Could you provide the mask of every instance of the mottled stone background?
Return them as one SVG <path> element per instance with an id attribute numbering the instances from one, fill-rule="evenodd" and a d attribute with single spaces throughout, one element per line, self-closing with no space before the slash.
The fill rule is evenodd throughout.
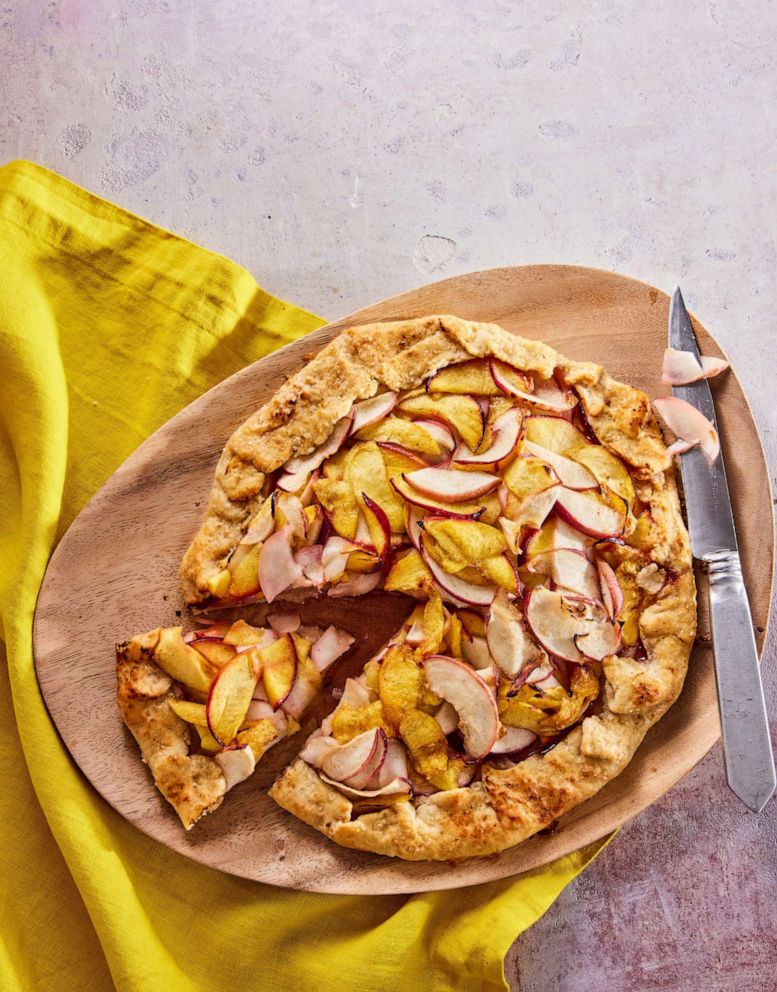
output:
<path id="1" fill-rule="evenodd" d="M 669 290 L 679 280 L 692 307 L 730 353 L 756 412 L 773 473 L 777 464 L 775 385 L 777 10 L 771 0 L 493 0 L 237 2 L 233 0 L 4 0 L 0 17 L 0 158 L 28 157 L 247 266 L 267 289 L 331 318 L 388 295 L 451 274 L 494 265 L 555 261 L 617 269 Z M 519 939 L 509 957 L 511 983 L 525 992 L 772 992 L 777 986 L 777 802 L 758 819 L 735 802 L 724 785 L 720 753 L 715 750 L 682 785 L 631 823 L 534 928 Z M 765 663 L 773 713 L 777 709 L 774 632 Z"/>

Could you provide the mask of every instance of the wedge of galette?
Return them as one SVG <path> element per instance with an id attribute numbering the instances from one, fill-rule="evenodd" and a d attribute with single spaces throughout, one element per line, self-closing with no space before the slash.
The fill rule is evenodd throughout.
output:
<path id="1" fill-rule="evenodd" d="M 341 333 L 230 438 L 219 463 L 205 520 L 181 566 L 186 600 L 199 609 L 292 600 L 304 617 L 307 598 L 341 601 L 343 627 L 348 629 L 348 597 L 368 597 L 377 590 L 407 597 L 408 619 L 342 690 L 339 700 L 269 792 L 276 802 L 342 845 L 410 859 L 443 859 L 490 854 L 520 842 L 596 792 L 625 768 L 648 729 L 675 700 L 682 686 L 695 633 L 695 585 L 671 462 L 645 394 L 613 380 L 597 365 L 569 361 L 544 344 L 515 337 L 501 328 L 443 316 L 353 328 Z M 244 700 L 255 697 L 228 672 L 252 659 L 251 675 L 265 686 L 263 721 L 298 718 L 270 691 L 279 639 L 231 657 L 214 658 L 210 697 L 223 685 L 223 712 L 233 714 L 230 725 L 206 722 L 222 750 L 213 760 L 221 768 L 246 739 Z M 343 646 L 345 634 L 328 635 Z"/>
<path id="2" fill-rule="evenodd" d="M 157 629 L 136 637 L 117 647 L 118 704 L 123 720 L 135 739 L 160 791 L 177 812 L 186 830 L 220 805 L 228 789 L 249 777 L 267 750 L 300 729 L 300 720 L 321 688 L 323 672 L 353 644 L 353 637 L 335 628 L 302 627 L 298 615 L 286 613 L 271 617 L 269 626 L 258 628 L 241 621 L 217 624 L 183 635 L 181 627 Z"/>

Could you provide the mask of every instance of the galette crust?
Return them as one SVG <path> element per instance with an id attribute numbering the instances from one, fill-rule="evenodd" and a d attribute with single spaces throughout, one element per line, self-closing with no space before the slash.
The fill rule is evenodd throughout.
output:
<path id="1" fill-rule="evenodd" d="M 117 646 L 117 702 L 123 720 L 140 747 L 143 759 L 151 771 L 156 785 L 166 800 L 173 806 L 187 831 L 204 815 L 218 808 L 226 792 L 226 783 L 219 764 L 205 754 L 190 754 L 190 726 L 179 718 L 169 706 L 169 700 L 176 698 L 173 681 L 155 662 L 154 653 L 159 631 L 153 631 Z"/>
<path id="2" fill-rule="evenodd" d="M 452 316 L 431 316 L 393 323 L 367 325 L 344 330 L 231 436 L 221 456 L 204 522 L 182 562 L 181 576 L 187 601 L 193 604 L 208 599 L 207 579 L 222 568 L 257 507 L 265 477 L 294 456 L 307 453 L 328 437 L 335 422 L 347 413 L 354 402 L 373 396 L 382 385 L 398 391 L 415 385 L 440 367 L 472 357 L 494 356 L 514 366 L 548 378 L 556 369 L 579 393 L 585 413 L 600 442 L 629 465 L 640 501 L 649 508 L 654 522 L 647 554 L 669 577 L 658 594 L 649 594 L 638 624 L 647 660 L 615 657 L 604 663 L 603 711 L 586 719 L 548 753 L 531 757 L 506 770 L 486 766 L 480 783 L 351 818 L 352 804 L 299 758 L 285 771 L 269 792 L 276 802 L 341 845 L 412 860 L 444 860 L 496 853 L 524 840 L 600 790 L 626 767 L 649 728 L 667 711 L 681 691 L 696 630 L 696 596 L 688 536 L 682 519 L 672 464 L 645 393 L 612 379 L 599 365 L 570 361 L 543 343 L 518 337 L 493 324 L 472 323 Z"/>

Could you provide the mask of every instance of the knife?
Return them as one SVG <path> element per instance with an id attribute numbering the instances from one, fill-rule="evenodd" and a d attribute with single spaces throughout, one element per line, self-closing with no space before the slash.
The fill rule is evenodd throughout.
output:
<path id="1" fill-rule="evenodd" d="M 680 461 L 692 554 L 707 565 L 713 649 L 727 782 L 732 791 L 754 812 L 761 812 L 774 791 L 777 781 L 751 613 L 744 583 L 722 452 L 711 466 L 700 447 L 696 446 L 681 456 Z M 698 360 L 700 356 L 694 332 L 679 286 L 672 295 L 669 318 L 669 345 L 674 349 L 691 352 Z M 673 388 L 674 396 L 694 406 L 718 429 L 711 389 L 706 379 Z"/>

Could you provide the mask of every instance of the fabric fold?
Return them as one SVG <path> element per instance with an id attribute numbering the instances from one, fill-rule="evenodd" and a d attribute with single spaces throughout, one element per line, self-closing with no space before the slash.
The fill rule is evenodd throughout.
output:
<path id="1" fill-rule="evenodd" d="M 515 936 L 534 922 L 607 841 L 602 841 L 533 873 L 468 889 L 412 896 L 342 897 L 293 892 L 230 877 L 193 863 L 146 837 L 123 820 L 92 790 L 61 744 L 36 685 L 32 652 L 32 620 L 37 593 L 53 546 L 93 493 L 149 434 L 213 384 L 321 324 L 321 319 L 265 293 L 246 270 L 219 256 L 152 225 L 32 163 L 15 162 L 0 169 L 0 365 L 3 375 L 0 410 L 0 627 L 4 644 L 0 680 L 0 764 L 4 780 L 0 840 L 0 988 L 11 990 L 122 990 L 341 989 L 344 978 L 360 991 L 409 988 L 473 990 L 504 989 L 503 958 Z"/>

